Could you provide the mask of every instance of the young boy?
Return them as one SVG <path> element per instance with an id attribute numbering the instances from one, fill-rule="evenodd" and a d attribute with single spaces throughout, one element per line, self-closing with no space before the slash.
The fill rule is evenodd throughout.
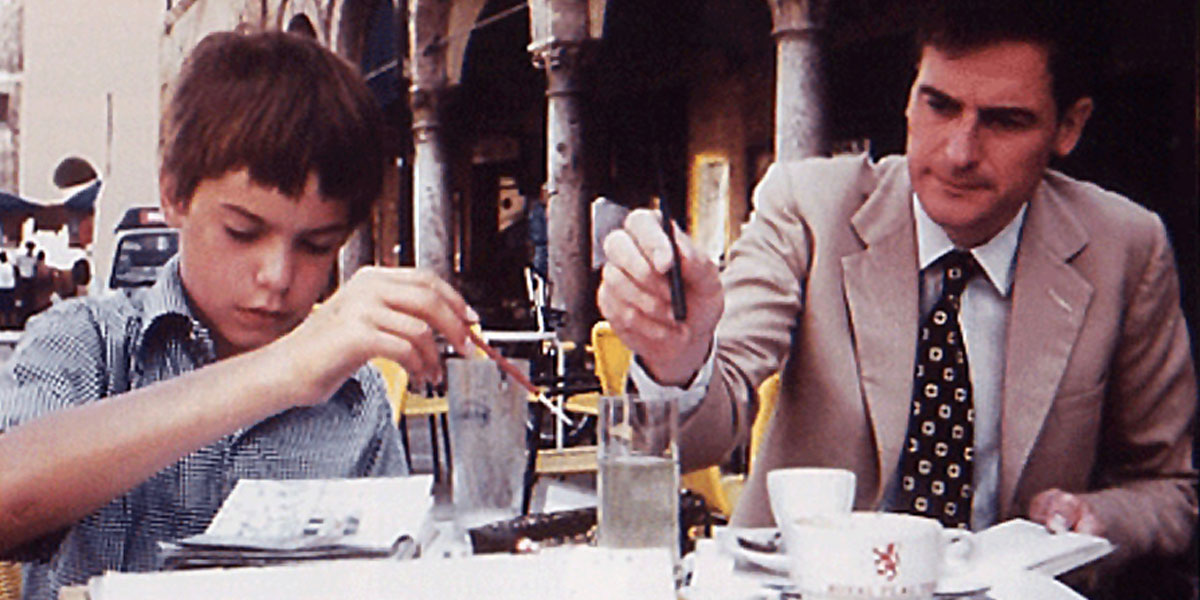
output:
<path id="1" fill-rule="evenodd" d="M 155 567 L 156 543 L 202 532 L 237 479 L 381 476 L 405 474 L 398 438 L 379 375 L 363 364 L 376 355 L 397 360 L 419 381 L 441 378 L 434 331 L 462 349 L 467 328 L 478 317 L 448 284 L 424 272 L 367 267 L 314 312 L 313 305 L 328 285 L 338 249 L 380 192 L 383 164 L 380 112 L 359 76 L 338 58 L 312 41 L 282 33 L 218 34 L 206 37 L 189 56 L 165 117 L 160 199 L 168 222 L 180 231 L 180 251 L 153 286 L 141 294 L 63 301 L 32 322 L 0 379 L 0 555 L 34 561 L 27 570 L 27 598 L 56 598 L 60 586 L 81 583 L 105 570 L 144 571 Z"/>

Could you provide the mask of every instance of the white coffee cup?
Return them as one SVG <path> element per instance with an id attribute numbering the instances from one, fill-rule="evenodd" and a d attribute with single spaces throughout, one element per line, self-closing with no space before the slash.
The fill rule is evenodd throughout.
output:
<path id="1" fill-rule="evenodd" d="M 791 577 L 805 600 L 888 598 L 908 600 L 932 599 L 942 577 L 959 572 L 965 567 L 973 550 L 972 534 L 968 531 L 944 529 L 937 520 L 905 514 L 876 512 L 853 512 L 845 514 L 829 514 L 789 521 L 782 528 Z"/>
<path id="2" fill-rule="evenodd" d="M 818 467 L 792 467 L 776 469 L 768 472 L 766 482 L 770 505 L 777 524 L 788 522 L 798 519 L 828 514 L 843 514 L 851 511 L 856 490 L 856 478 L 853 472 L 845 469 Z"/>
<path id="3" fill-rule="evenodd" d="M 789 467 L 775 469 L 768 472 L 766 478 L 769 501 L 776 523 L 781 524 L 799 519 L 829 514 L 848 514 L 852 509 L 855 494 L 856 478 L 853 472 L 845 469 L 818 467 Z M 783 552 L 767 552 L 751 549 L 738 542 L 736 538 L 759 538 L 768 531 L 763 530 L 730 533 L 730 540 L 725 544 L 726 550 L 740 560 L 782 574 L 788 573 L 790 561 Z"/>

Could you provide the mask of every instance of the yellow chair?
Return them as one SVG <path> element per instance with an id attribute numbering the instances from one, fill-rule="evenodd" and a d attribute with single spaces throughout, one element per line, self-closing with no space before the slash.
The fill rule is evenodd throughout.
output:
<path id="1" fill-rule="evenodd" d="M 752 425 L 748 464 L 755 460 L 764 438 L 771 418 L 774 414 L 781 383 L 781 373 L 776 372 L 765 380 L 758 388 L 757 393 L 759 406 L 755 419 Z"/>
<path id="2" fill-rule="evenodd" d="M 369 361 L 381 374 L 385 382 L 389 403 L 392 408 L 394 418 L 398 421 L 404 408 L 408 383 L 408 375 L 405 369 L 393 360 L 378 357 Z"/>
<path id="3" fill-rule="evenodd" d="M 0 600 L 19 600 L 22 596 L 22 567 L 20 563 L 8 562 L 0 562 Z"/>
<path id="4" fill-rule="evenodd" d="M 599 321 L 592 327 L 591 338 L 594 355 L 596 375 L 599 379 L 603 393 L 607 395 L 615 395 L 625 393 L 627 385 L 627 376 L 632 357 L 632 352 L 617 336 L 607 321 Z"/>
<path id="5" fill-rule="evenodd" d="M 370 361 L 380 372 L 384 379 L 387 389 L 388 399 L 396 419 L 408 468 L 412 471 L 412 462 L 408 436 L 407 417 L 428 417 L 430 432 L 431 454 L 435 479 L 441 479 L 441 469 L 437 436 L 439 418 L 441 422 L 441 428 L 446 457 L 447 468 L 449 468 L 451 454 L 447 420 L 448 410 L 448 400 L 441 396 L 426 396 L 408 392 L 409 377 L 405 369 L 393 360 L 378 357 Z"/>
<path id="6" fill-rule="evenodd" d="M 756 459 L 775 409 L 780 387 L 780 373 L 776 372 L 761 383 L 757 390 L 757 394 L 759 406 L 751 430 L 751 437 L 749 445 L 747 463 L 747 471 L 752 462 Z M 746 478 L 739 474 L 726 476 L 722 481 L 722 486 L 732 505 L 736 505 Z"/>
<path id="7" fill-rule="evenodd" d="M 604 394 L 611 395 L 625 393 L 629 366 L 632 360 L 632 352 L 616 335 L 607 321 L 598 321 L 592 329 L 592 342 L 596 371 Z M 682 486 L 701 495 L 712 509 L 726 516 L 731 514 L 732 504 L 728 499 L 721 481 L 721 474 L 718 466 L 712 466 L 707 468 L 683 474 L 680 481 Z"/>

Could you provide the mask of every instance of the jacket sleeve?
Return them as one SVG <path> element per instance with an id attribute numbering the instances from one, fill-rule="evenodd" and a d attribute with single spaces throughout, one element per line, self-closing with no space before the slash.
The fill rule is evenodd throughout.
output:
<path id="1" fill-rule="evenodd" d="M 1126 310 L 1112 364 L 1095 479 L 1097 490 L 1084 495 L 1107 528 L 1107 537 L 1118 547 L 1112 562 L 1143 554 L 1178 554 L 1186 548 L 1194 532 L 1197 516 L 1196 472 L 1193 463 L 1194 422 L 1197 399 L 1196 379 L 1185 320 L 1180 306 L 1178 280 L 1173 254 L 1161 222 L 1156 220 L 1152 249 Z"/>
<path id="2" fill-rule="evenodd" d="M 754 192 L 755 212 L 731 250 L 722 278 L 725 296 L 725 310 L 716 332 L 716 364 L 705 399 L 681 427 L 682 466 L 685 471 L 721 462 L 734 448 L 746 440 L 756 411 L 755 390 L 760 383 L 780 368 L 789 353 L 797 316 L 803 308 L 803 291 L 810 255 L 807 232 L 795 201 L 787 167 L 776 163 L 768 172 Z"/>

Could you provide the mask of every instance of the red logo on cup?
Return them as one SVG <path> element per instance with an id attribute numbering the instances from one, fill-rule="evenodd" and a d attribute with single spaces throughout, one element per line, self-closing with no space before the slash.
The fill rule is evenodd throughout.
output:
<path id="1" fill-rule="evenodd" d="M 898 575 L 898 567 L 900 559 L 895 543 L 890 543 L 885 547 L 877 547 L 873 549 L 875 556 L 874 562 L 877 574 L 886 577 L 887 581 L 891 581 Z"/>

